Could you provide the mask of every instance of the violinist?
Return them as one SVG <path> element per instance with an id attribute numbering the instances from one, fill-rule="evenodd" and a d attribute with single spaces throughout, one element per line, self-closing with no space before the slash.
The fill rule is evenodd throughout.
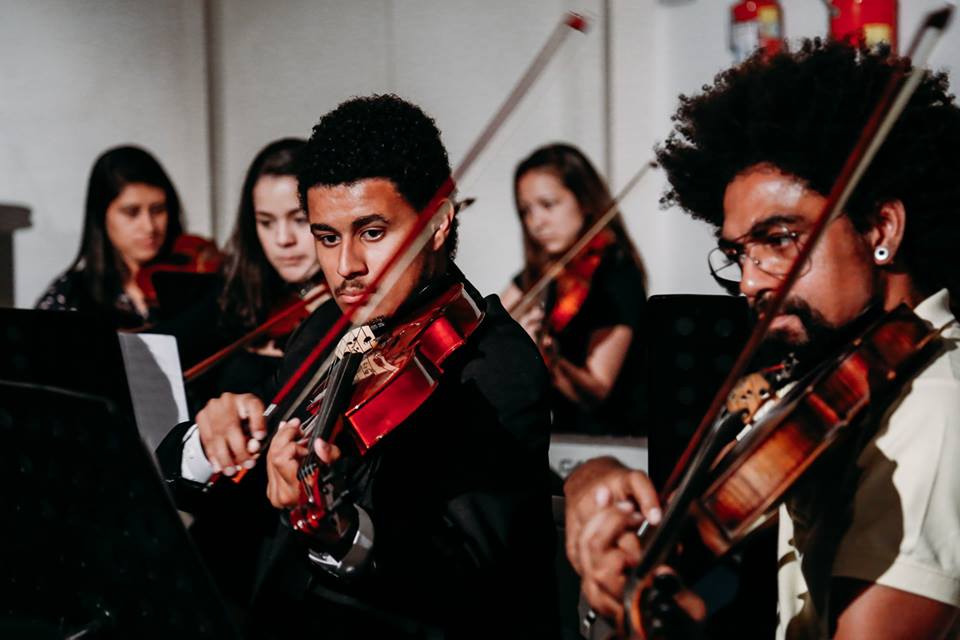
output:
<path id="1" fill-rule="evenodd" d="M 893 396 L 877 403 L 857 425 L 866 436 L 847 447 L 832 450 L 803 476 L 779 510 L 779 638 L 955 638 L 960 599 L 960 352 L 960 332 L 949 302 L 959 292 L 955 251 L 959 241 L 960 157 L 954 141 L 960 138 L 960 114 L 944 73 L 923 72 L 922 81 L 842 213 L 829 224 L 788 297 L 785 311 L 774 318 L 759 370 L 792 352 L 800 369 L 811 370 L 839 345 L 849 344 L 852 330 L 868 316 L 903 303 L 940 332 L 945 348 Z M 753 309 L 762 311 L 798 252 L 897 60 L 886 51 L 857 50 L 842 43 L 807 42 L 796 52 L 754 59 L 722 73 L 701 94 L 682 99 L 673 133 L 657 153 L 672 185 L 665 199 L 717 228 L 718 244 L 709 261 L 714 278 L 744 295 Z M 585 464 L 567 480 L 567 552 L 584 579 L 584 593 L 596 610 L 611 617 L 620 612 L 624 573 L 640 556 L 635 530 L 644 518 L 656 526 L 663 509 L 648 478 L 609 459 L 597 459 Z M 702 601 L 683 591 L 683 611 L 702 616 Z"/>
<path id="2" fill-rule="evenodd" d="M 50 285 L 37 302 L 36 308 L 46 310 L 69 310 L 102 313 L 119 328 L 137 328 L 155 319 L 155 309 L 149 306 L 136 275 L 142 268 L 169 255 L 182 230 L 180 201 L 170 178 L 156 159 L 140 147 L 122 146 L 110 149 L 99 156 L 93 165 L 88 182 L 83 233 L 79 251 L 69 268 Z"/>
<path id="3" fill-rule="evenodd" d="M 224 280 L 221 290 L 160 328 L 178 336 L 182 362 L 187 366 L 237 340 L 292 304 L 313 293 L 324 285 L 306 215 L 299 203 L 296 178 L 296 160 L 306 141 L 287 138 L 271 142 L 255 156 L 245 175 L 234 227 L 225 249 L 227 256 L 221 269 Z M 242 392 L 254 389 L 275 371 L 281 360 L 286 340 L 296 323 L 284 330 L 271 333 L 223 357 L 222 361 L 190 385 L 191 397 L 205 401 L 224 392 Z M 320 298 L 304 315 L 329 298 Z"/>
<path id="4" fill-rule="evenodd" d="M 601 435 L 636 435 L 641 428 L 645 401 L 641 376 L 643 361 L 644 270 L 638 253 L 629 237 L 618 213 L 606 228 L 573 259 L 547 290 L 544 304 L 516 310 L 517 319 L 541 348 L 553 378 L 552 401 L 555 432 Z M 502 295 L 504 305 L 511 310 L 548 267 L 574 244 L 583 232 L 614 203 L 606 184 L 582 151 L 568 144 L 553 144 L 535 150 L 517 166 L 514 176 L 514 196 L 523 231 L 525 266 Z"/>
<path id="5" fill-rule="evenodd" d="M 228 258 L 224 270 L 226 277 L 224 289 L 217 302 L 224 316 L 220 323 L 226 327 L 231 325 L 243 331 L 249 331 L 268 318 L 270 313 L 291 298 L 290 294 L 301 297 L 323 282 L 306 214 L 300 205 L 297 193 L 296 161 L 305 144 L 304 140 L 289 138 L 272 142 L 260 151 L 251 163 L 244 181 L 238 213 L 233 232 L 227 245 Z M 269 339 L 252 350 L 265 355 L 282 356 L 283 340 Z"/>
<path id="6" fill-rule="evenodd" d="M 269 143 L 255 156 L 246 172 L 233 231 L 226 247 L 227 256 L 222 268 L 225 283 L 183 312 L 153 330 L 176 335 L 184 368 L 239 340 L 274 314 L 324 286 L 306 214 L 300 205 L 296 176 L 296 161 L 306 142 L 301 139 L 286 138 Z M 231 511 L 250 506 L 241 501 L 222 501 L 194 520 L 190 533 L 221 592 L 240 609 L 249 598 L 254 579 L 255 561 L 250 557 L 256 553 L 261 534 L 253 519 L 241 531 L 230 522 Z M 291 326 L 282 333 L 265 335 L 258 340 L 224 354 L 209 370 L 187 383 L 189 403 L 199 411 L 211 399 L 225 393 L 255 392 L 279 367 Z M 307 313 L 323 302 L 333 307 L 328 296 L 319 298 Z M 268 527 L 276 520 L 270 516 Z"/>
<path id="7" fill-rule="evenodd" d="M 432 396 L 359 459 L 351 498 L 338 508 L 343 526 L 325 525 L 313 536 L 292 530 L 288 510 L 298 505 L 298 469 L 307 452 L 298 420 L 281 423 L 267 445 L 263 400 L 251 394 L 223 396 L 210 402 L 196 417 L 196 426 L 180 425 L 157 451 L 181 507 L 198 512 L 215 492 L 203 492 L 203 485 L 215 470 L 232 477 L 241 467 L 253 469 L 237 486 L 257 480 L 273 506 L 278 529 L 266 545 L 253 611 L 256 619 L 254 635 L 270 637 L 387 637 L 394 638 L 553 637 L 556 629 L 553 581 L 553 528 L 548 488 L 548 378 L 533 344 L 493 296 L 482 298 L 452 262 L 457 237 L 453 206 L 446 204 L 426 243 L 373 311 L 387 329 L 414 308 L 429 304 L 443 291 L 461 286 L 483 317 L 476 329 L 447 361 Z M 419 108 L 391 94 L 351 99 L 320 118 L 307 145 L 299 174 L 300 197 L 308 213 L 321 268 L 340 308 L 347 310 L 367 289 L 452 172 L 435 122 Z M 334 323 L 321 306 L 302 326 L 287 348 L 277 385 L 293 372 Z M 325 464 L 350 455 L 344 441 L 317 441 L 315 453 Z"/>

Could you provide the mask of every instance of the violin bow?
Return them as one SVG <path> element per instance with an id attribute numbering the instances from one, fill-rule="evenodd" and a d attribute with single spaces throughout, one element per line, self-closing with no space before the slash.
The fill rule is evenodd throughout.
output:
<path id="1" fill-rule="evenodd" d="M 419 215 L 415 224 L 360 299 L 346 311 L 321 340 L 277 393 L 265 411 L 265 416 L 270 416 L 285 399 L 337 337 L 351 326 L 355 317 L 361 322 L 366 320 L 378 304 L 425 245 L 433 230 L 433 223 L 444 209 L 455 190 L 457 182 L 473 165 L 508 118 L 512 115 L 572 32 L 586 33 L 589 24 L 584 16 L 569 11 L 554 29 L 545 44 L 532 61 L 500 107 L 465 154 L 459 165 L 440 187 Z M 296 407 L 323 376 L 332 358 L 328 358 L 290 406 Z"/>
<path id="2" fill-rule="evenodd" d="M 543 291 L 563 270 L 570 261 L 618 215 L 620 204 L 633 189 L 646 175 L 651 170 L 658 166 L 655 161 L 649 161 L 640 168 L 616 195 L 607 209 L 581 237 L 558 259 L 551 263 L 544 272 L 516 303 L 507 310 L 512 315 L 524 313 L 539 297 Z"/>
<path id="3" fill-rule="evenodd" d="M 773 319 L 783 310 L 787 295 L 796 281 L 829 222 L 841 214 L 855 188 L 924 76 L 927 60 L 949 23 L 954 9 L 952 4 L 927 14 L 913 39 L 908 54 L 897 59 L 897 64 L 856 144 L 847 159 L 811 231 L 809 240 L 804 244 L 768 308 L 763 311 L 748 341 L 713 400 L 708 410 L 666 484 L 662 496 L 673 496 L 667 503 L 663 523 L 658 527 L 642 526 L 640 533 L 646 543 L 639 564 L 632 570 L 633 586 L 627 589 L 625 601 L 629 607 L 632 588 L 636 588 L 636 580 L 646 577 L 657 566 L 665 561 L 672 548 L 676 527 L 667 525 L 683 518 L 693 501 L 725 436 L 743 424 L 738 420 L 718 420 L 726 400 L 736 383 L 745 372 L 767 332 Z"/>
<path id="4" fill-rule="evenodd" d="M 301 312 L 307 307 L 316 302 L 320 305 L 331 296 L 329 288 L 324 283 L 289 307 L 263 323 L 229 345 L 221 349 L 184 371 L 184 382 L 190 382 L 207 372 L 227 356 L 252 342 L 269 331 L 274 327 Z"/>
<path id="5" fill-rule="evenodd" d="M 457 182 L 474 164 L 506 121 L 511 116 L 571 34 L 576 32 L 587 33 L 588 18 L 573 12 L 566 12 L 500 107 L 468 150 L 458 166 L 439 188 L 418 216 L 414 225 L 357 302 L 350 306 L 320 340 L 281 387 L 264 411 L 264 417 L 270 419 L 283 404 L 282 419 L 287 420 L 312 392 L 337 360 L 333 350 L 317 368 L 313 366 L 340 335 L 356 325 L 352 320 L 365 321 L 389 290 L 383 284 L 389 275 L 391 288 L 426 243 L 433 231 L 432 224 L 446 206 L 456 206 L 451 201 Z M 291 403 L 290 395 L 312 368 L 313 373 Z M 242 469 L 235 475 L 229 477 L 236 484 L 245 476 L 246 469 Z M 219 480 L 219 475 L 213 475 L 206 485 L 210 486 Z M 461 206 L 468 206 L 470 202 L 465 200 Z"/>

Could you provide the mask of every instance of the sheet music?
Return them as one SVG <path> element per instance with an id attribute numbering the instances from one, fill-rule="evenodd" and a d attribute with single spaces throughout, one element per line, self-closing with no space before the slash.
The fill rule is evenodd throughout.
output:
<path id="1" fill-rule="evenodd" d="M 612 456 L 630 468 L 648 471 L 648 443 L 646 437 L 589 436 L 570 434 L 552 434 L 548 456 L 551 468 L 562 478 L 566 478 L 576 467 L 587 460 L 601 456 Z"/>
<path id="2" fill-rule="evenodd" d="M 176 340 L 173 336 L 144 333 L 118 333 L 122 353 L 137 426 L 141 436 L 152 453 L 169 431 L 176 425 L 189 419 L 186 398 Z"/>

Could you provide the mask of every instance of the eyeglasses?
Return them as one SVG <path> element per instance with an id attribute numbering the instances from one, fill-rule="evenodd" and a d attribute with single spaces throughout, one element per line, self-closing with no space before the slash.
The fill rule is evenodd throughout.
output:
<path id="1" fill-rule="evenodd" d="M 778 225 L 758 232 L 754 231 L 738 238 L 724 246 L 715 248 L 708 253 L 708 262 L 712 277 L 730 293 L 739 293 L 739 286 L 743 278 L 743 265 L 745 260 L 750 260 L 756 268 L 774 277 L 783 277 L 788 273 L 800 251 L 800 234 L 784 225 Z M 809 268 L 809 261 L 804 267 L 803 275 Z"/>

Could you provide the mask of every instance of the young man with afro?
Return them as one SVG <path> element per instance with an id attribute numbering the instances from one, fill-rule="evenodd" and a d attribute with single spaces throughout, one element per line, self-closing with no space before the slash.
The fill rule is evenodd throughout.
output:
<path id="1" fill-rule="evenodd" d="M 773 320 L 766 346 L 767 354 L 795 355 L 803 368 L 812 368 L 838 344 L 846 344 L 865 313 L 889 310 L 904 303 L 933 328 L 942 329 L 943 349 L 885 405 L 874 405 L 859 427 L 870 435 L 858 448 L 836 451 L 807 473 L 779 511 L 779 638 L 939 638 L 955 631 L 960 603 L 960 334 L 951 306 L 960 292 L 957 258 L 960 236 L 960 115 L 944 74 L 918 70 L 924 78 L 839 218 L 831 221 L 788 298 L 785 310 Z M 759 55 L 723 73 L 698 96 L 682 97 L 672 134 L 657 155 L 672 185 L 664 199 L 714 226 L 719 245 L 709 260 L 714 277 L 745 297 L 755 311 L 763 311 L 798 252 L 897 62 L 888 52 L 815 41 L 767 59 Z M 659 522 L 663 512 L 648 478 L 609 459 L 597 459 L 582 466 L 567 480 L 567 551 L 584 580 L 584 593 L 597 612 L 613 618 L 620 614 L 625 572 L 641 553 L 634 532 L 640 521 Z M 680 592 L 676 604 L 693 617 L 703 616 L 703 604 L 690 592 Z"/>

